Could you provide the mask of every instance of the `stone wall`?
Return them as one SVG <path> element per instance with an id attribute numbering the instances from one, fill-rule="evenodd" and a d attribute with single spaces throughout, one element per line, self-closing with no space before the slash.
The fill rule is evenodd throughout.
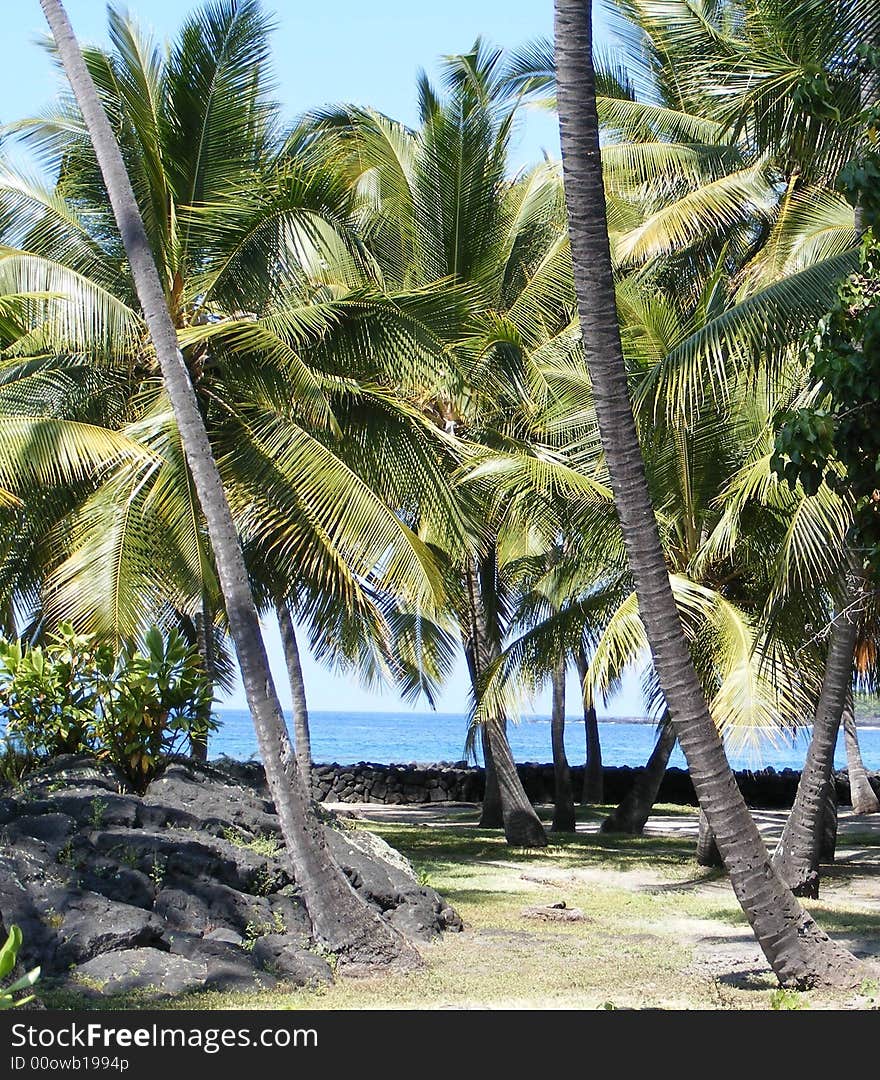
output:
<path id="1" fill-rule="evenodd" d="M 402 804 L 421 804 L 441 802 L 478 802 L 483 798 L 484 770 L 462 762 L 427 765 L 361 763 L 351 765 L 316 765 L 313 774 L 314 796 L 321 801 Z M 756 772 L 742 771 L 735 775 L 749 805 L 764 808 L 788 807 L 792 803 L 800 774 L 797 770 L 786 769 L 779 772 L 770 768 Z M 554 790 L 553 765 L 526 763 L 517 766 L 528 797 L 535 803 L 552 803 Z M 697 805 L 688 771 L 674 768 L 667 771 L 658 797 L 661 802 Z M 604 772 L 605 802 L 618 803 L 642 770 L 628 767 L 605 767 Z M 849 786 L 846 771 L 837 773 L 838 797 L 842 804 L 849 804 Z M 574 766 L 571 770 L 575 794 L 579 793 L 583 780 L 583 767 Z M 880 792 L 880 775 L 874 774 L 874 785 Z"/>

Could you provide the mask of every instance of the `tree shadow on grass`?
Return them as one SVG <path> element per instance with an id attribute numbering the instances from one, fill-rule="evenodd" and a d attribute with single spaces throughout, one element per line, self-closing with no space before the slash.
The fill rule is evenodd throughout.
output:
<path id="1" fill-rule="evenodd" d="M 514 862 L 565 870 L 603 867 L 619 872 L 638 870 L 664 871 L 677 870 L 692 855 L 692 843 L 687 837 L 632 837 L 598 834 L 551 834 L 548 847 L 533 849 L 510 847 L 499 832 L 454 826 L 424 829 L 417 826 L 383 823 L 379 830 L 385 839 L 421 869 L 429 873 L 460 869 L 468 864 L 507 863 Z"/>

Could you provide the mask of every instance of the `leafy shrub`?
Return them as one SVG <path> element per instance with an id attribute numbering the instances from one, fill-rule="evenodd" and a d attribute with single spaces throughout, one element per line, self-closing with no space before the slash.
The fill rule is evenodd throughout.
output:
<path id="1" fill-rule="evenodd" d="M 29 754 L 46 754 L 75 753 L 87 744 L 98 701 L 98 675 L 111 672 L 114 658 L 112 650 L 87 636 L 77 634 L 69 624 L 62 624 L 47 646 L 23 646 L 21 642 L 0 640 L 0 708 L 5 716 L 7 733 Z"/>
<path id="2" fill-rule="evenodd" d="M 36 983 L 41 969 L 37 967 L 7 986 L 0 988 L 0 1010 L 21 1006 L 34 999 L 32 995 L 16 1000 L 14 995 L 20 991 L 29 989 Z M 0 951 L 0 982 L 6 979 L 14 969 L 22 942 L 22 933 L 19 927 L 12 924 L 9 929 L 7 939 Z"/>
<path id="3" fill-rule="evenodd" d="M 6 720 L 9 765 L 13 772 L 21 762 L 15 752 L 25 759 L 86 750 L 113 764 L 135 790 L 142 793 L 159 771 L 167 755 L 184 751 L 188 742 L 203 738 L 217 725 L 210 719 L 211 687 L 196 649 L 173 629 L 166 637 L 157 627 L 146 633 L 143 652 L 130 643 L 119 654 L 93 637 L 78 634 L 66 623 L 42 646 L 29 646 L 0 639 L 0 712 Z"/>
<path id="4" fill-rule="evenodd" d="M 190 740 L 207 737 L 208 729 L 216 726 L 209 718 L 211 690 L 198 653 L 174 630 L 166 637 L 154 627 L 145 636 L 145 653 L 128 646 L 122 653 L 112 674 L 105 680 L 100 697 L 100 707 L 94 728 L 98 756 L 108 760 L 117 767 L 136 790 L 143 792 L 159 770 L 166 755 L 183 751 Z"/>
<path id="5" fill-rule="evenodd" d="M 35 762 L 34 756 L 22 747 L 15 739 L 7 738 L 0 742 L 0 783 L 16 787 L 20 786 L 25 775 L 33 766 Z"/>

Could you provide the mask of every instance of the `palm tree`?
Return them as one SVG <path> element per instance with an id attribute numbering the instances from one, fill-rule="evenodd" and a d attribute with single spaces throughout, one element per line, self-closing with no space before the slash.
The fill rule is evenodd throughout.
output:
<path id="1" fill-rule="evenodd" d="M 619 331 L 606 220 L 593 66 L 589 0 L 555 0 L 555 33 L 560 125 L 572 252 L 582 331 L 599 423 L 619 516 L 657 674 L 698 795 L 741 904 L 774 971 L 783 983 L 852 985 L 862 978 L 862 968 L 852 955 L 829 940 L 800 905 L 773 868 L 760 835 L 737 788 L 714 723 L 710 717 L 679 620 L 648 491 L 631 407 Z"/>
<path id="2" fill-rule="evenodd" d="M 232 27 L 193 20 L 166 56 L 128 20 L 110 11 L 112 54 L 90 49 L 86 60 L 124 145 L 198 397 L 262 609 L 289 600 L 335 658 L 361 653 L 368 663 L 395 674 L 385 607 L 390 595 L 428 609 L 437 580 L 434 560 L 407 523 L 407 504 L 448 478 L 433 462 L 435 428 L 394 394 L 372 356 L 419 353 L 432 320 L 442 323 L 454 292 L 388 300 L 352 252 L 360 250 L 350 231 L 351 197 L 330 171 L 316 166 L 303 132 L 277 133 L 277 110 L 265 92 L 266 20 L 234 18 Z M 62 388 L 75 379 L 88 380 L 91 402 L 110 401 L 102 419 L 147 447 L 138 464 L 122 466 L 85 491 L 53 538 L 32 617 L 50 623 L 63 619 L 115 639 L 138 634 L 144 625 L 180 619 L 208 644 L 221 633 L 225 615 L 203 520 L 168 403 L 144 340 L 125 261 L 108 214 L 102 180 L 77 110 L 65 100 L 50 113 L 16 125 L 60 172 L 55 189 L 45 190 L 8 170 L 0 186 L 9 251 L 0 268 L 6 289 L 64 292 L 65 302 L 32 298 L 6 373 L 21 401 L 34 397 L 33 369 L 40 364 L 47 403 L 56 412 L 71 408 Z M 361 620 L 358 631 L 324 619 L 328 596 Z M 193 85 L 214 85 L 214 94 L 192 96 Z"/>
<path id="3" fill-rule="evenodd" d="M 420 371 L 403 372 L 397 380 L 448 435 L 456 457 L 467 457 L 483 447 L 510 445 L 528 437 L 531 365 L 535 355 L 568 349 L 573 313 L 562 195 L 556 168 L 544 164 L 510 181 L 506 174 L 508 144 L 518 102 L 503 89 L 503 55 L 479 41 L 470 53 L 448 59 L 445 77 L 449 92 L 443 97 L 423 79 L 420 85 L 421 124 L 416 132 L 368 110 L 350 107 L 317 117 L 316 122 L 363 202 L 363 234 L 388 288 L 427 286 L 445 279 L 461 286 L 471 301 L 460 322 L 457 341 Z M 474 699 L 478 710 L 486 680 L 500 653 L 505 632 L 505 586 L 500 548 L 504 514 L 489 513 L 486 502 L 466 502 L 471 522 L 471 552 L 451 554 L 458 575 L 450 590 L 472 678 Z M 533 846 L 547 842 L 514 769 L 502 714 L 482 711 L 489 780 L 497 776 L 508 839 Z M 443 551 L 447 546 L 435 512 L 420 525 L 420 534 Z"/>
<path id="4" fill-rule="evenodd" d="M 399 935 L 360 900 L 328 852 L 298 767 L 289 747 L 283 715 L 274 688 L 242 552 L 213 452 L 179 345 L 177 335 L 125 163 L 66 14 L 59 0 L 40 0 L 59 55 L 91 137 L 131 270 L 211 541 L 230 626 L 268 782 L 295 873 L 318 938 L 353 962 L 387 963 L 414 960 L 414 952 Z M 254 4 L 245 3 L 234 11 L 233 24 L 258 17 Z"/>

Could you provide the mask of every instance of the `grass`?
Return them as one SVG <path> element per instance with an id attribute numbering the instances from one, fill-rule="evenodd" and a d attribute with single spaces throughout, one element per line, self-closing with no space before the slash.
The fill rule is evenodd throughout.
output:
<path id="1" fill-rule="evenodd" d="M 434 886 L 461 914 L 467 929 L 423 948 L 424 969 L 412 973 L 338 979 L 332 986 L 313 989 L 279 989 L 249 993 L 201 993 L 158 1004 L 160 1008 L 330 1009 L 377 1008 L 650 1008 L 709 1009 L 792 1008 L 794 1004 L 776 994 L 777 986 L 758 953 L 745 919 L 727 883 L 717 871 L 701 871 L 693 861 L 693 838 L 655 837 L 633 839 L 587 834 L 555 839 L 546 850 L 512 851 L 498 834 L 461 823 L 451 825 L 367 824 L 411 860 L 421 880 Z M 877 930 L 877 897 L 853 896 L 847 882 L 832 881 L 821 901 L 810 906 L 825 929 L 846 937 L 869 937 Z M 523 918 L 524 907 L 561 901 L 584 912 L 583 922 L 549 923 Z M 797 1008 L 841 1004 L 843 999 L 804 993 L 797 998 Z M 44 999 L 53 1007 L 77 1006 L 76 996 L 48 993 Z M 146 1003 L 139 996 L 106 1003 L 109 1008 L 141 1008 Z M 842 855 L 850 847 L 848 839 L 839 849 Z"/>

